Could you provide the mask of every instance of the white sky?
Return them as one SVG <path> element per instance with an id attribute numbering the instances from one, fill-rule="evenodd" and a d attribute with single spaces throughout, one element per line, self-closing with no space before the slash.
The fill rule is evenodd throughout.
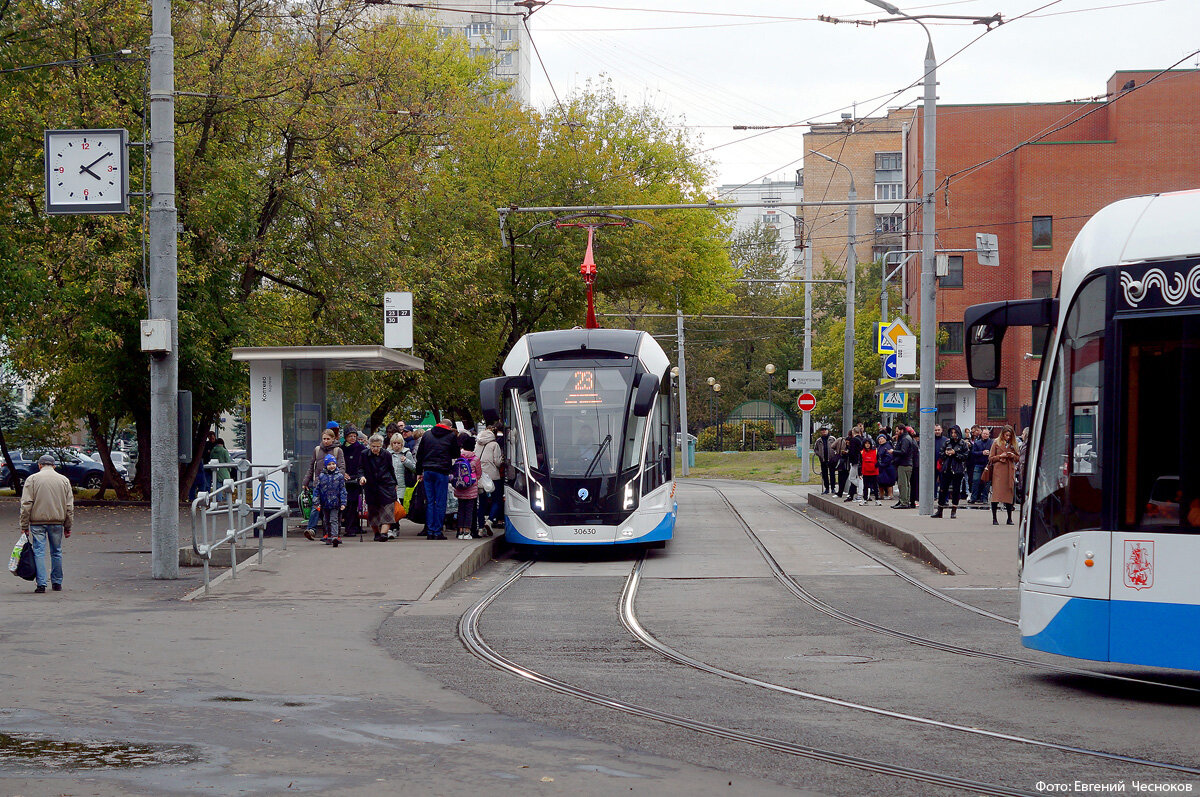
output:
<path id="1" fill-rule="evenodd" d="M 553 0 L 530 19 L 530 30 L 550 78 L 548 83 L 535 54 L 532 60 L 533 104 L 544 108 L 592 79 L 607 77 L 627 102 L 647 102 L 687 123 L 715 161 L 719 184 L 755 182 L 765 176 L 787 180 L 801 164 L 803 127 L 770 132 L 741 143 L 732 143 L 759 131 L 733 131 L 732 125 L 775 125 L 836 121 L 857 102 L 858 115 L 882 114 L 888 107 L 920 102 L 920 85 L 891 96 L 920 78 L 927 39 L 919 26 L 908 21 L 868 26 L 817 22 L 819 14 L 866 21 L 888 16 L 863 0 Z M 938 61 L 939 102 L 952 103 L 1047 102 L 1087 98 L 1104 93 L 1106 80 L 1118 69 L 1164 69 L 1200 48 L 1200 0 L 916 0 L 894 3 L 907 14 L 1002 15 L 1007 22 L 955 54 L 983 32 L 983 26 L 928 20 Z M 1200 56 L 1190 56 L 1177 68 L 1196 67 Z"/>

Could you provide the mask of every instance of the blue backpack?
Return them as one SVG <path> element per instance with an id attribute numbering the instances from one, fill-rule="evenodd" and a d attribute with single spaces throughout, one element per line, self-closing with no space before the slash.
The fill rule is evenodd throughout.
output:
<path id="1" fill-rule="evenodd" d="M 472 462 L 464 457 L 460 457 L 455 460 L 453 486 L 457 489 L 467 489 L 473 487 L 477 484 L 477 478 L 475 474 Z"/>

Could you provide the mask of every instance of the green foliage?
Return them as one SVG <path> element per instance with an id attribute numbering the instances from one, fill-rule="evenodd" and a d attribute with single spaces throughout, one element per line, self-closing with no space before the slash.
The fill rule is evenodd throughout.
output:
<path id="1" fill-rule="evenodd" d="M 721 423 L 719 437 L 717 425 L 701 429 L 697 437 L 697 450 L 704 451 L 771 451 L 777 449 L 772 423 L 768 420 Z"/>

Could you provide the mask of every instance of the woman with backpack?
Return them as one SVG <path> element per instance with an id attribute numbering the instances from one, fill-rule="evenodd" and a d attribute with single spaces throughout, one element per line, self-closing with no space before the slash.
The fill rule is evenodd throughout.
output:
<path id="1" fill-rule="evenodd" d="M 458 502 L 457 524 L 458 530 L 457 539 L 470 539 L 478 535 L 474 532 L 479 492 L 478 483 L 483 471 L 479 458 L 475 454 L 476 440 L 467 433 L 463 433 L 459 438 L 460 456 L 455 460 L 452 478 L 454 496 Z"/>

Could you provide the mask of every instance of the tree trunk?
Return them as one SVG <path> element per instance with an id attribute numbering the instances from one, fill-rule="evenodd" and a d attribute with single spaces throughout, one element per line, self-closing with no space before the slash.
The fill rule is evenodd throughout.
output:
<path id="1" fill-rule="evenodd" d="M 15 466 L 5 440 L 2 429 L 0 429 L 0 454 L 2 454 L 4 462 L 7 466 L 9 471 L 12 486 L 17 496 L 20 497 L 23 491 L 23 485 L 20 481 L 16 473 Z"/>
<path id="2" fill-rule="evenodd" d="M 146 406 L 143 411 L 134 413 L 135 428 L 138 445 L 138 460 L 135 473 L 135 482 L 144 500 L 151 500 L 151 436 L 149 406 Z"/>
<path id="3" fill-rule="evenodd" d="M 201 423 L 193 426 L 193 457 L 190 463 L 181 471 L 179 501 L 186 502 L 190 493 L 190 488 L 198 476 L 199 472 L 204 463 L 204 450 L 208 432 L 213 426 L 216 420 L 216 415 L 207 415 Z"/>
<path id="4" fill-rule="evenodd" d="M 389 395 L 373 410 L 368 420 L 368 427 L 373 431 L 384 426 L 384 422 L 388 413 L 391 411 L 394 405 L 394 397 Z"/>
<path id="5" fill-rule="evenodd" d="M 105 493 L 111 485 L 114 489 L 118 500 L 126 501 L 130 500 L 130 494 L 124 481 L 116 471 L 111 458 L 111 450 L 109 437 L 104 434 L 98 418 L 94 413 L 88 413 L 86 417 L 89 428 L 98 450 L 104 470 L 104 480 L 99 494 L 96 498 L 103 500 Z"/>

